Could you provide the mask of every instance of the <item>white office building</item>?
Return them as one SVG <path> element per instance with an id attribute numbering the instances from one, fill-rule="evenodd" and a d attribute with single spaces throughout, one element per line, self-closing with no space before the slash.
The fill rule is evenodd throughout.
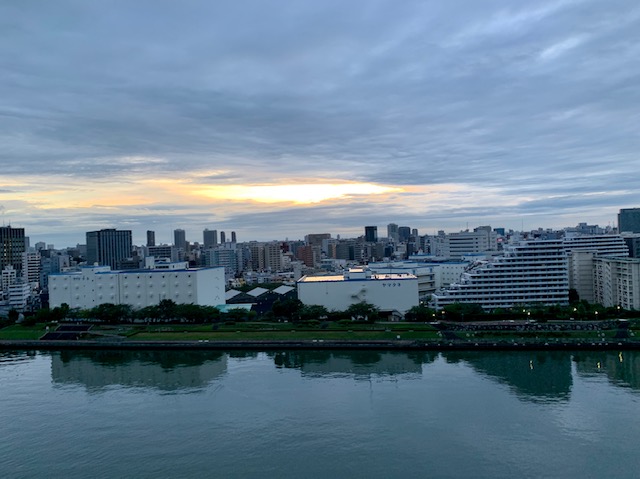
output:
<path id="1" fill-rule="evenodd" d="M 137 309 L 156 304 L 165 299 L 169 299 L 177 303 L 181 303 L 214 306 L 225 303 L 225 281 L 223 268 L 173 269 L 169 267 L 141 270 L 113 271 L 107 266 L 90 266 L 81 268 L 77 271 L 49 275 L 50 308 L 66 303 L 72 308 L 88 309 L 104 303 L 121 304 L 128 304 Z"/>
<path id="2" fill-rule="evenodd" d="M 362 302 L 366 302 L 374 305 L 383 311 L 397 311 L 403 314 L 412 307 L 419 305 L 418 286 L 418 278 L 412 274 L 377 274 L 368 269 L 358 268 L 353 268 L 341 275 L 321 276 L 304 276 L 297 282 L 298 292 L 298 298 L 306 305 L 321 305 L 328 309 L 337 311 L 346 310 L 349 306 Z"/>
<path id="3" fill-rule="evenodd" d="M 429 238 L 429 246 L 431 254 L 438 257 L 449 258 L 461 258 L 466 255 L 471 254 L 483 253 L 489 251 L 496 251 L 498 248 L 497 233 L 485 227 L 479 228 L 472 232 L 466 231 L 457 233 L 441 234 Z"/>
<path id="4" fill-rule="evenodd" d="M 14 309 L 18 311 L 24 311 L 29 303 L 31 296 L 31 286 L 27 283 L 16 283 L 9 286 L 8 290 L 8 294 L 9 306 Z"/>
<path id="5" fill-rule="evenodd" d="M 490 260 L 480 261 L 463 274 L 459 282 L 451 284 L 449 288 L 441 290 L 433 295 L 433 305 L 438 309 L 457 302 L 480 304 L 484 309 L 507 308 L 518 305 L 537 304 L 551 305 L 556 304 L 568 304 L 569 284 L 567 262 L 562 240 L 536 240 L 532 241 L 523 241 L 505 246 L 505 254 Z"/>
<path id="6" fill-rule="evenodd" d="M 38 287 L 40 282 L 41 264 L 41 254 L 38 252 L 22 252 L 22 270 L 23 280 L 34 288 Z"/>

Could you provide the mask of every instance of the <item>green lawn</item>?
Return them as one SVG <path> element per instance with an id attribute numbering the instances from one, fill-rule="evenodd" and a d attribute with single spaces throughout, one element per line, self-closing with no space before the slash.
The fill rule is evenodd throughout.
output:
<path id="1" fill-rule="evenodd" d="M 398 337 L 404 340 L 445 340 L 432 325 L 421 323 L 392 323 L 358 324 L 334 322 L 325 324 L 293 323 L 240 322 L 235 324 L 202 324 L 198 325 L 176 324 L 157 324 L 94 325 L 87 339 L 97 339 L 101 335 L 115 335 L 135 341 L 236 341 L 269 340 L 392 340 Z M 612 340 L 616 333 L 615 329 L 605 331 L 522 331 L 479 331 L 475 332 L 459 331 L 454 333 L 460 340 L 485 342 L 492 341 L 541 341 L 556 340 L 589 341 Z M 45 333 L 46 323 L 33 326 L 11 325 L 0 330 L 0 340 L 37 340 Z M 51 325 L 52 331 L 55 325 Z"/>
<path id="2" fill-rule="evenodd" d="M 228 332 L 213 331 L 203 332 L 190 331 L 180 332 L 141 332 L 129 337 L 130 340 L 151 341 L 207 340 L 214 341 L 270 340 L 373 340 L 388 340 L 397 339 L 398 334 L 403 339 L 438 339 L 437 332 L 412 332 L 361 331 L 357 330 L 349 331 L 295 331 L 289 330 L 287 331 L 250 331 Z"/>
<path id="3" fill-rule="evenodd" d="M 38 324 L 34 326 L 13 325 L 0 329 L 0 340 L 37 340 L 46 333 L 46 324 Z"/>

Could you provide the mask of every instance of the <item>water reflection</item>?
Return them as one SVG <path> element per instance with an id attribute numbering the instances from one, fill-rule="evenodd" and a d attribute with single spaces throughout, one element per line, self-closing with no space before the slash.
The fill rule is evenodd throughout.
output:
<path id="1" fill-rule="evenodd" d="M 454 363 L 464 361 L 476 370 L 509 386 L 522 399 L 547 401 L 552 400 L 568 400 L 572 386 L 571 363 L 571 353 L 567 352 L 548 351 L 530 352 L 511 351 L 479 352 L 471 351 L 467 352 L 447 352 L 442 354 L 448 362 Z"/>
<path id="2" fill-rule="evenodd" d="M 227 355 L 219 352 L 185 351 L 110 351 L 64 351 L 52 353 L 51 358 L 52 377 L 54 384 L 72 384 L 81 385 L 90 390 L 100 389 L 114 385 L 152 388 L 167 391 L 196 388 L 201 388 L 227 372 Z"/>
<path id="3" fill-rule="evenodd" d="M 0 367 L 9 365 L 25 361 L 33 360 L 37 355 L 37 351 L 0 351 Z"/>
<path id="4" fill-rule="evenodd" d="M 422 375 L 422 365 L 432 363 L 439 354 L 435 352 L 411 352 L 407 353 L 376 351 L 371 350 L 361 351 L 332 351 L 320 350 L 318 351 L 287 351 L 270 354 L 277 368 L 288 368 L 299 369 L 303 375 L 312 376 L 334 375 L 338 374 L 352 376 L 356 378 L 367 378 L 372 375 L 383 376 L 405 375 L 409 374 L 416 375 Z"/>
<path id="5" fill-rule="evenodd" d="M 605 376 L 614 386 L 629 387 L 633 389 L 640 390 L 640 352 L 636 351 L 622 351 L 618 352 L 606 351 L 585 351 L 574 353 L 574 359 L 578 374 L 587 376 L 598 375 Z"/>
<path id="6" fill-rule="evenodd" d="M 256 359 L 262 354 L 272 360 L 276 368 L 299 370 L 303 376 L 314 377 L 345 376 L 358 380 L 373 377 L 392 377 L 401 375 L 408 380 L 422 378 L 423 368 L 441 357 L 448 363 L 463 363 L 489 378 L 507 386 L 522 399 L 533 401 L 568 400 L 573 386 L 572 361 L 576 362 L 576 370 L 579 375 L 603 375 L 615 386 L 640 389 L 640 352 L 633 351 L 615 352 L 502 351 L 418 352 L 398 352 L 367 350 L 356 351 L 308 350 L 293 350 L 267 353 L 240 350 L 226 353 L 202 351 L 63 351 L 50 353 L 53 384 L 75 384 L 93 390 L 115 385 L 130 387 L 145 387 L 168 391 L 185 390 L 204 387 L 227 373 L 228 360 Z M 0 352 L 0 366 L 33 359 L 35 352 Z"/>

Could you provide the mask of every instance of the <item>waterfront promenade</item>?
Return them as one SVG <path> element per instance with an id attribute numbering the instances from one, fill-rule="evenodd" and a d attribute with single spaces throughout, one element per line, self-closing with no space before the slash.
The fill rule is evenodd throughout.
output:
<path id="1" fill-rule="evenodd" d="M 515 350 L 530 349 L 553 350 L 606 349 L 640 349 L 640 324 L 619 320 L 584 322 L 557 322 L 539 323 L 523 321 L 512 321 L 469 323 L 442 322 L 428 323 L 410 323 L 336 324 L 323 329 L 300 324 L 266 323 L 250 323 L 219 325 L 145 325 L 93 326 L 80 325 L 76 334 L 71 323 L 64 323 L 64 333 L 55 333 L 53 326 L 38 325 L 27 327 L 16 325 L 0 330 L 0 349 L 192 349 L 215 350 L 243 349 L 264 350 L 295 349 L 366 349 L 389 350 Z"/>

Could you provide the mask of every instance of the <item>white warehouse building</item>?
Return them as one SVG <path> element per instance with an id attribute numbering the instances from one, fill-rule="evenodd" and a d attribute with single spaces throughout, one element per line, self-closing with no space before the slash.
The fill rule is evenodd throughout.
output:
<path id="1" fill-rule="evenodd" d="M 50 308 L 61 306 L 64 302 L 71 308 L 89 309 L 104 303 L 121 304 L 128 304 L 137 309 L 157 304 L 165 298 L 180 304 L 192 304 L 211 306 L 225 304 L 225 285 L 224 268 L 218 267 L 214 268 L 178 269 L 169 268 L 119 271 L 112 271 L 109 266 L 86 266 L 77 271 L 49 275 Z"/>
<path id="2" fill-rule="evenodd" d="M 304 276 L 297 283 L 299 300 L 306 305 L 321 305 L 330 310 L 339 311 L 344 310 L 353 304 L 366 302 L 374 305 L 383 311 L 397 311 L 403 314 L 411 308 L 419 304 L 418 287 L 418 278 L 412 274 L 376 274 L 369 270 L 360 268 L 353 268 L 341 275 L 319 276 Z"/>

